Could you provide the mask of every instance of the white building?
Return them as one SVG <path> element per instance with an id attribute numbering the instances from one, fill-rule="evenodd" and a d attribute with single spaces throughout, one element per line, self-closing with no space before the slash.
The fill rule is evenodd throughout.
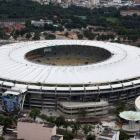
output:
<path id="1" fill-rule="evenodd" d="M 140 140 L 140 133 L 136 133 L 134 136 L 134 140 Z"/>
<path id="2" fill-rule="evenodd" d="M 44 20 L 40 19 L 39 21 L 33 20 L 31 20 L 31 24 L 35 26 L 44 26 L 45 22 L 47 24 L 53 24 L 52 20 Z"/>
<path id="3" fill-rule="evenodd" d="M 121 0 L 113 0 L 113 3 L 121 3 Z"/>
<path id="4" fill-rule="evenodd" d="M 105 128 L 104 130 L 99 137 L 99 139 L 97 140 L 119 140 L 119 136 L 120 132 L 118 131 L 114 131 L 109 128 Z"/>
<path id="5" fill-rule="evenodd" d="M 57 0 L 58 3 L 61 3 L 61 0 Z"/>
<path id="6" fill-rule="evenodd" d="M 91 0 L 90 3 L 91 1 L 91 5 L 95 5 L 99 4 L 99 0 Z"/>
<path id="7" fill-rule="evenodd" d="M 2 137 L 3 133 L 3 126 L 0 126 L 0 137 Z"/>

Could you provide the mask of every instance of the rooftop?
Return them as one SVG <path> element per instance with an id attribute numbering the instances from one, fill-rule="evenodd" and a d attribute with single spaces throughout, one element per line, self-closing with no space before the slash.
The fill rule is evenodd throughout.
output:
<path id="1" fill-rule="evenodd" d="M 20 122 L 33 123 L 43 124 L 42 127 L 46 127 L 51 128 L 55 127 L 55 124 L 46 122 L 40 122 L 29 119 L 19 119 L 18 121 Z"/>
<path id="2" fill-rule="evenodd" d="M 81 102 L 59 102 L 62 106 L 67 107 L 74 108 L 79 107 L 77 108 L 84 107 L 88 107 L 86 106 L 90 107 L 101 106 L 102 105 L 103 106 L 108 105 L 108 102 L 84 102 L 84 104 Z"/>
<path id="3" fill-rule="evenodd" d="M 140 78 L 139 68 L 140 70 L 140 49 L 137 47 L 121 44 L 105 42 L 98 41 L 78 40 L 45 40 L 39 41 L 26 42 L 5 45 L 0 48 L 0 80 L 1 78 L 0 84 L 11 86 L 15 85 L 17 87 L 27 88 L 25 84 L 34 83 L 34 85 L 29 85 L 28 89 L 56 90 L 55 89 L 62 91 L 85 90 L 97 90 L 117 88 L 131 86 L 131 87 L 136 84 L 140 83 L 139 76 Z M 25 54 L 32 50 L 47 47 L 59 45 L 79 45 L 94 46 L 108 50 L 113 55 L 105 61 L 98 63 L 88 65 L 76 66 L 55 66 L 43 65 L 30 62 L 25 58 Z M 7 80 L 20 82 L 23 84 L 15 84 L 11 82 L 3 82 L 2 79 Z M 81 85 L 83 86 L 78 87 L 74 87 L 69 85 Z M 62 85 L 67 85 L 67 87 L 58 87 Z M 48 84 L 52 86 L 50 87 L 44 86 Z M 38 84 L 41 86 L 34 86 L 35 84 L 38 85 Z M 91 85 L 92 86 L 85 86 L 82 85 Z M 113 82 L 116 82 L 113 86 Z"/>
<path id="4" fill-rule="evenodd" d="M 140 139 L 140 132 L 139 132 L 135 134 L 134 138 L 136 139 Z"/>
<path id="5" fill-rule="evenodd" d="M 51 140 L 59 140 L 63 137 L 60 135 L 54 135 L 56 136 L 52 136 Z"/>
<path id="6" fill-rule="evenodd" d="M 102 138 L 106 137 L 106 140 L 108 137 L 108 140 L 111 140 L 112 140 L 113 136 L 116 134 L 118 134 L 118 131 L 113 131 L 111 128 L 105 127 L 104 131 L 100 134 L 100 138 Z M 110 138 L 111 138 L 111 139 L 110 139 Z"/>
<path id="7" fill-rule="evenodd" d="M 123 10 L 120 12 L 140 12 L 140 10 Z"/>

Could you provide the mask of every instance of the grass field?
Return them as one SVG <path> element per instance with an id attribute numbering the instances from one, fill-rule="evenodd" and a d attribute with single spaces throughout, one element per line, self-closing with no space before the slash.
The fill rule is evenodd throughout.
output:
<path id="1" fill-rule="evenodd" d="M 106 20 L 111 22 L 114 23 L 115 23 L 119 20 L 116 18 L 106 18 Z"/>

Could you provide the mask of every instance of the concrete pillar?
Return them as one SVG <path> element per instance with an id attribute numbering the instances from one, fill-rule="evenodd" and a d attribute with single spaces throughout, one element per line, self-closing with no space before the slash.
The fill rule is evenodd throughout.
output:
<path id="1" fill-rule="evenodd" d="M 128 99 L 131 92 L 131 90 L 126 91 L 128 92 L 127 95 L 127 101 L 128 103 Z"/>
<path id="2" fill-rule="evenodd" d="M 135 127 L 135 121 L 131 121 L 133 120 L 129 121 L 129 129 L 134 129 Z"/>
<path id="3" fill-rule="evenodd" d="M 96 97 L 96 101 L 95 99 L 96 103 L 99 97 L 100 93 L 98 93 Z"/>
<path id="4" fill-rule="evenodd" d="M 58 99 L 57 95 L 55 95 L 55 110 L 57 110 L 57 99 Z"/>
<path id="5" fill-rule="evenodd" d="M 44 96 L 45 95 L 41 94 L 41 97 L 42 109 L 44 109 L 44 103 L 43 105 L 44 100 Z"/>
<path id="6" fill-rule="evenodd" d="M 138 93 L 140 89 L 138 87 L 135 92 L 135 99 L 137 97 L 137 93 Z"/>
<path id="7" fill-rule="evenodd" d="M 28 99 L 29 103 L 28 101 L 29 105 L 29 109 L 31 109 L 31 94 L 29 93 L 27 93 Z"/>

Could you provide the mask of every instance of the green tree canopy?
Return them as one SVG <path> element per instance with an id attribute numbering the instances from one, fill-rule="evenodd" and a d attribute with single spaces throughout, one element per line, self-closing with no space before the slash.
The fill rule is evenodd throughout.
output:
<path id="1" fill-rule="evenodd" d="M 131 139 L 130 138 L 130 137 L 125 131 L 121 130 L 120 131 L 119 140 Z"/>
<path id="2" fill-rule="evenodd" d="M 120 112 L 124 111 L 124 110 L 126 103 L 125 102 L 121 100 L 118 100 L 113 103 L 116 108 L 115 110 L 115 114 L 118 116 Z"/>
<path id="3" fill-rule="evenodd" d="M 51 116 L 47 118 L 47 121 L 51 123 L 55 123 L 55 119 L 57 119 L 53 116 Z"/>
<path id="4" fill-rule="evenodd" d="M 92 131 L 92 126 L 87 124 L 83 126 L 82 129 L 84 131 L 84 135 L 85 133 L 86 135 L 90 132 Z"/>
<path id="5" fill-rule="evenodd" d="M 35 34 L 33 38 L 31 39 L 36 40 L 40 40 L 40 36 L 39 32 L 35 32 Z"/>
<path id="6" fill-rule="evenodd" d="M 71 122 L 67 121 L 66 120 L 63 126 L 65 129 L 66 127 L 66 131 L 67 133 L 67 129 L 70 125 L 71 127 Z"/>
<path id="7" fill-rule="evenodd" d="M 40 117 L 43 121 L 47 121 L 48 118 L 47 115 L 43 114 L 41 114 Z"/>
<path id="8" fill-rule="evenodd" d="M 75 134 L 75 131 L 77 136 L 77 131 L 80 130 L 81 126 L 81 125 L 80 121 L 77 121 L 73 123 L 72 128 L 72 130 Z"/>
<path id="9" fill-rule="evenodd" d="M 79 110 L 79 115 L 83 117 L 85 117 L 87 113 L 88 112 L 84 109 L 80 109 L 82 110 Z"/>
<path id="10" fill-rule="evenodd" d="M 33 120 L 37 119 L 35 118 L 39 116 L 41 112 L 40 111 L 38 108 L 33 108 L 35 109 L 32 109 L 29 115 Z"/>
<path id="11" fill-rule="evenodd" d="M 55 122 L 56 126 L 57 124 L 58 130 L 60 126 L 64 125 L 65 121 L 64 117 L 62 116 L 58 117 L 57 117 Z"/>
<path id="12" fill-rule="evenodd" d="M 12 117 L 6 117 L 0 116 L 0 125 L 3 125 L 4 126 L 3 131 L 6 132 L 6 128 L 10 127 L 12 124 L 14 120 L 14 118 Z"/>
<path id="13" fill-rule="evenodd" d="M 27 33 L 26 36 L 26 37 L 28 40 L 33 36 L 29 33 Z"/>
<path id="14" fill-rule="evenodd" d="M 74 136 L 74 134 L 70 133 L 65 133 L 63 138 L 65 139 L 63 140 L 73 140 Z"/>
<path id="15" fill-rule="evenodd" d="M 88 135 L 86 139 L 87 140 L 95 140 L 96 138 L 96 136 L 94 135 Z"/>

